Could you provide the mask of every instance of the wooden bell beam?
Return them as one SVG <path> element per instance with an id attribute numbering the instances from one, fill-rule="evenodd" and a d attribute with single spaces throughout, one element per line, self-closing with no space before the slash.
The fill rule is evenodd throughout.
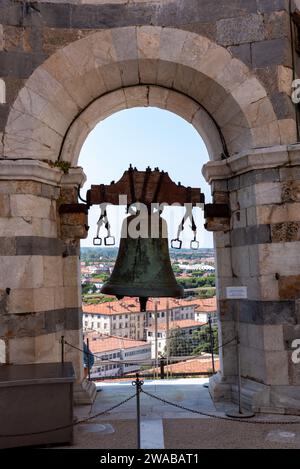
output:
<path id="1" fill-rule="evenodd" d="M 184 205 L 189 203 L 193 206 L 204 204 L 205 200 L 204 195 L 199 188 L 186 187 L 178 183 L 172 181 L 167 172 L 161 171 L 157 168 L 152 171 L 149 167 L 144 171 L 140 171 L 131 167 L 126 171 L 118 182 L 113 182 L 109 185 L 92 185 L 90 190 L 87 191 L 87 203 L 88 207 L 97 204 L 107 203 L 114 205 L 120 205 L 120 196 L 126 196 L 128 205 L 138 202 L 144 203 L 145 205 L 149 206 L 153 203 L 172 205 L 173 204 Z"/>

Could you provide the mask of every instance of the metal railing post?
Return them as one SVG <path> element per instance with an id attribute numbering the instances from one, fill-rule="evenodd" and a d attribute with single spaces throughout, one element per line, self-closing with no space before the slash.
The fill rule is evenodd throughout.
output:
<path id="1" fill-rule="evenodd" d="M 154 323 L 155 337 L 155 365 L 157 378 L 158 380 L 158 372 L 159 374 L 158 367 L 158 320 L 157 316 L 158 312 L 158 308 L 157 301 L 155 301 Z"/>
<path id="2" fill-rule="evenodd" d="M 140 425 L 141 427 L 140 416 L 140 398 L 141 388 L 144 383 L 144 381 L 140 380 L 139 377 L 139 373 L 136 373 L 136 380 L 132 382 L 132 385 L 136 387 L 136 402 L 137 422 L 137 449 L 141 449 L 141 430 Z"/>
<path id="3" fill-rule="evenodd" d="M 162 357 L 161 356 L 160 363 L 160 378 L 161 380 L 165 379 L 165 359 Z"/>
<path id="4" fill-rule="evenodd" d="M 238 411 L 232 411 L 226 412 L 226 415 L 232 418 L 252 418 L 255 414 L 251 411 L 242 411 L 242 398 L 241 394 L 242 390 L 241 365 L 240 354 L 240 302 L 238 299 L 236 310 L 236 344 L 237 366 L 237 377 L 238 399 Z"/>
<path id="5" fill-rule="evenodd" d="M 88 380 L 91 381 L 90 368 L 90 353 L 89 344 L 89 340 L 87 337 L 87 359 L 88 375 Z"/>
<path id="6" fill-rule="evenodd" d="M 211 354 L 212 362 L 212 366 L 213 372 L 215 375 L 215 370 L 214 353 L 214 340 L 212 326 L 212 322 L 210 314 L 209 317 L 208 321 L 209 325 L 210 341 Z"/>

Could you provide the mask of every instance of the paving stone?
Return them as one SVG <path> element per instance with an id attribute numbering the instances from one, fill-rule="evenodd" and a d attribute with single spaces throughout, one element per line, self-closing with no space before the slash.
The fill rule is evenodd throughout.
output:
<path id="1" fill-rule="evenodd" d="M 271 301 L 249 300 L 220 300 L 220 313 L 223 321 L 232 320 L 236 317 L 237 303 L 239 303 L 241 312 L 240 316 L 242 322 L 253 324 L 263 325 L 264 324 L 282 325 L 288 324 L 293 325 L 297 323 L 297 318 L 295 302 L 294 300 Z"/>
<path id="2" fill-rule="evenodd" d="M 291 49 L 289 41 L 286 39 L 273 39 L 273 40 L 257 42 L 252 45 L 252 63 L 255 68 L 259 68 L 268 67 L 272 65 L 282 65 L 291 67 L 292 61 Z"/>
<path id="3" fill-rule="evenodd" d="M 181 29 L 196 33 L 202 36 L 204 36 L 212 40 L 216 40 L 216 24 L 214 23 L 206 23 L 198 22 L 196 23 L 192 22 L 194 23 L 180 25 Z"/>
<path id="4" fill-rule="evenodd" d="M 37 67 L 47 58 L 45 54 L 42 53 L 38 54 L 33 54 L 18 52 L 10 52 L 0 51 L 1 74 L 5 76 L 11 76 L 19 78 L 28 78 L 35 68 Z"/>
<path id="5" fill-rule="evenodd" d="M 283 182 L 281 189 L 282 189 L 282 201 L 285 202 L 299 202 L 300 200 L 300 182 L 291 180 L 292 181 Z"/>
<path id="6" fill-rule="evenodd" d="M 0 217 L 9 217 L 10 215 L 10 204 L 9 195 L 0 193 Z"/>
<path id="7" fill-rule="evenodd" d="M 231 244 L 233 247 L 238 246 L 245 246 L 257 244 L 265 244 L 271 242 L 271 233 L 269 225 L 258 225 L 256 226 L 252 226 L 244 228 L 237 228 L 232 230 L 231 235 Z M 272 239 L 274 242 L 276 241 Z"/>
<path id="8" fill-rule="evenodd" d="M 5 24 L 13 25 L 17 26 L 20 25 L 21 20 L 22 16 L 22 12 L 21 5 L 16 3 L 12 3 L 11 0 L 1 0 L 0 9 L 0 15 L 1 21 Z"/>
<path id="9" fill-rule="evenodd" d="M 273 39 L 285 37 L 289 39 L 291 35 L 290 20 L 289 14 L 285 11 L 281 11 L 279 12 L 274 12 L 270 14 L 264 15 L 264 21 L 266 33 L 266 39 Z"/>
<path id="10" fill-rule="evenodd" d="M 2 51 L 4 47 L 4 43 L 3 30 L 3 26 L 4 25 L 0 24 L 0 51 Z"/>
<path id="11" fill-rule="evenodd" d="M 279 175 L 279 170 L 276 168 L 272 169 L 258 170 L 250 171 L 246 173 L 241 175 L 239 178 L 239 184 L 240 188 L 251 186 L 255 184 L 265 183 L 272 182 L 277 182 L 280 180 Z"/>
<path id="12" fill-rule="evenodd" d="M 203 22 L 214 21 L 224 18 L 228 18 L 241 16 L 242 17 L 247 14 L 256 12 L 257 10 L 256 0 L 233 0 L 229 2 L 228 0 L 219 0 L 217 7 L 212 9 L 210 0 L 200 0 L 200 5 L 198 0 L 190 0 L 187 2 L 184 0 L 179 1 L 178 15 L 182 22 L 186 22 L 192 18 L 198 19 Z M 164 6 L 167 10 L 168 5 Z"/>
<path id="13" fill-rule="evenodd" d="M 272 242 L 289 242 L 300 241 L 300 222 L 284 222 L 286 223 L 281 223 L 273 225 L 271 225 L 271 232 Z"/>
<path id="14" fill-rule="evenodd" d="M 300 275 L 294 275 L 292 276 L 280 276 L 278 283 L 279 291 L 279 295 L 281 299 L 288 300 L 295 299 L 299 298 L 300 294 Z"/>
<path id="15" fill-rule="evenodd" d="M 248 67 L 252 67 L 251 54 L 251 45 L 246 43 L 247 44 L 243 44 L 229 47 L 230 52 L 237 58 L 245 63 Z"/>
<path id="16" fill-rule="evenodd" d="M 0 240 L 0 256 L 7 256 L 5 255 L 11 256 L 16 254 L 16 239 L 12 237 L 11 238 L 5 237 L 1 237 Z"/>
<path id="17" fill-rule="evenodd" d="M 28 29 L 12 26 L 5 25 L 3 28 L 4 42 L 3 50 L 8 51 L 23 51 L 28 53 L 32 53 L 32 48 L 30 44 L 30 30 Z"/>
<path id="18" fill-rule="evenodd" d="M 60 239 L 34 236 L 26 236 L 22 237 L 18 236 L 15 238 L 16 250 L 16 255 L 34 255 L 57 256 L 61 256 L 63 252 L 64 248 L 63 243 Z"/>
<path id="19" fill-rule="evenodd" d="M 289 0 L 257 0 L 257 4 L 258 10 L 259 11 L 263 13 L 267 13 L 275 11 L 286 10 L 284 11 L 289 11 Z"/>
<path id="20" fill-rule="evenodd" d="M 261 15 L 248 15 L 242 17 L 223 19 L 217 22 L 217 42 L 223 46 L 234 45 L 253 42 L 258 41 L 263 41 L 265 38 L 265 32 L 263 19 Z"/>
<path id="21" fill-rule="evenodd" d="M 40 14 L 45 25 L 46 23 L 48 27 L 62 27 L 66 28 L 71 26 L 71 12 L 72 6 L 66 2 L 61 4 L 55 4 L 55 5 L 44 3 L 39 5 Z"/>
<path id="22" fill-rule="evenodd" d="M 271 97 L 271 101 L 277 117 L 279 119 L 295 118 L 295 106 L 292 101 L 290 97 L 290 96 L 285 93 L 275 92 L 273 92 L 270 97 Z"/>

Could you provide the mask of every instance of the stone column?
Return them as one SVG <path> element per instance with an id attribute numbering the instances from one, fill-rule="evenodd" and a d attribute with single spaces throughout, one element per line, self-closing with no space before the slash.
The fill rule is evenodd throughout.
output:
<path id="1" fill-rule="evenodd" d="M 228 195 L 231 212 L 230 231 L 215 234 L 215 241 L 217 257 L 218 289 L 218 299 L 220 326 L 220 342 L 224 344 L 235 336 L 235 326 L 237 301 L 226 300 L 225 287 L 232 285 L 246 285 L 248 289 L 248 299 L 239 301 L 241 323 L 240 327 L 241 339 L 241 363 L 243 382 L 243 399 L 244 405 L 258 411 L 289 413 L 300 413 L 300 364 L 294 363 L 292 359 L 294 339 L 300 339 L 300 312 L 299 308 L 300 290 L 300 146 L 295 145 L 256 150 L 251 155 L 235 156 L 221 163 L 214 162 L 208 163 L 204 170 L 207 180 L 212 184 L 215 201 L 217 202 L 221 192 Z M 211 390 L 216 399 L 236 399 L 236 361 L 235 346 L 229 345 L 223 348 L 221 356 L 221 373 L 211 381 Z"/>
<path id="2" fill-rule="evenodd" d="M 19 364 L 26 363 L 59 362 L 61 358 L 61 336 L 76 347 L 82 348 L 82 322 L 81 295 L 79 271 L 79 241 L 76 235 L 72 238 L 70 232 L 66 238 L 66 227 L 62 225 L 58 207 L 65 201 L 66 194 L 82 183 L 84 178 L 81 168 L 70 169 L 69 174 L 65 174 L 59 169 L 38 161 L 19 161 L 3 160 L 0 163 L 0 291 L 0 358 L 2 362 Z M 73 362 L 78 383 L 83 380 L 83 355 L 75 349 L 65 346 L 65 361 Z"/>

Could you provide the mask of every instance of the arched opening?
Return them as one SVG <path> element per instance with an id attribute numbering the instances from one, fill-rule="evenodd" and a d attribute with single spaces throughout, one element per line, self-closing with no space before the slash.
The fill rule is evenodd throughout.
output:
<path id="1" fill-rule="evenodd" d="M 116 247 L 94 247 L 93 240 L 97 232 L 97 223 L 100 214 L 99 207 L 93 205 L 89 210 L 89 233 L 87 238 L 81 242 L 81 253 L 83 305 L 83 328 L 85 339 L 89 339 L 96 357 L 90 374 L 95 381 L 112 378 L 130 379 L 130 373 L 138 371 L 151 378 L 157 374 L 157 364 L 164 358 L 166 363 L 163 373 L 170 378 L 170 372 L 194 377 L 198 373 L 210 372 L 219 366 L 218 356 L 214 355 L 214 364 L 209 353 L 210 345 L 208 332 L 201 329 L 211 314 L 214 326 L 212 332 L 216 336 L 215 276 L 212 234 L 204 229 L 203 209 L 195 208 L 193 213 L 197 228 L 197 239 L 201 247 L 197 252 L 190 249 L 190 244 L 193 238 L 190 222 L 186 222 L 184 232 L 180 235 L 184 245 L 180 251 L 170 249 L 171 260 L 176 277 L 185 290 L 184 300 L 169 298 L 169 310 L 165 311 L 166 301 L 157 299 L 157 313 L 158 329 L 152 333 L 154 325 L 153 299 L 149 304 L 145 317 L 140 318 L 136 306 L 137 298 L 127 298 L 117 301 L 115 297 L 108 297 L 100 293 L 101 287 L 108 278 L 117 256 L 122 222 L 126 215 L 126 207 L 109 206 L 107 210 L 111 233 L 116 239 Z M 205 144 L 194 127 L 173 113 L 153 107 L 142 108 L 138 107 L 117 112 L 99 123 L 88 135 L 81 149 L 78 164 L 83 167 L 87 180 L 81 191 L 82 195 L 93 184 L 110 184 L 111 180 L 118 181 L 130 164 L 140 170 L 157 167 L 167 172 L 174 182 L 180 181 L 183 186 L 200 187 L 208 203 L 211 199 L 210 188 L 201 174 L 202 166 L 209 158 Z M 162 215 L 168 224 L 169 242 L 177 236 L 177 231 L 185 212 L 184 207 L 166 207 Z M 112 360 L 117 353 L 121 336 L 123 345 L 122 354 L 136 340 L 136 351 L 132 351 L 121 365 Z M 104 353 L 109 339 L 116 349 Z M 103 227 L 100 233 L 102 239 L 107 234 Z M 107 355 L 108 362 L 100 361 Z M 134 363 L 137 358 L 140 364 Z"/>
<path id="2" fill-rule="evenodd" d="M 66 134 L 76 120 L 81 129 L 86 122 L 80 122 L 81 113 L 92 103 L 100 97 L 121 89 L 140 85 L 159 86 L 176 91 L 187 96 L 207 111 L 223 135 L 228 149 L 228 156 L 257 147 L 268 146 L 283 143 L 286 134 L 279 125 L 272 105 L 264 87 L 244 63 L 234 57 L 224 48 L 205 37 L 178 29 L 145 26 L 120 28 L 99 31 L 68 45 L 54 54 L 35 70 L 20 92 L 11 109 L 4 134 L 4 153 L 7 158 L 23 157 L 56 161 L 60 156 Z M 182 104 L 174 103 L 172 94 L 169 104 L 184 114 Z M 164 106 L 166 96 L 156 96 L 157 105 Z M 118 108 L 118 101 L 123 99 L 121 90 L 112 106 Z M 78 155 L 74 154 L 72 162 L 74 167 Z M 130 89 L 126 94 L 126 99 L 131 99 Z M 134 96 L 138 106 L 141 96 Z"/>
<path id="3" fill-rule="evenodd" d="M 85 194 L 92 184 L 108 184 L 113 180 L 118 181 L 130 164 L 141 170 L 145 169 L 148 165 L 152 168 L 157 167 L 168 172 L 172 180 L 181 182 L 184 186 L 199 187 L 204 194 L 207 203 L 211 202 L 211 191 L 209 186 L 202 175 L 202 166 L 208 161 L 209 157 L 205 144 L 195 129 L 175 114 L 152 107 L 147 108 L 134 108 L 118 112 L 98 124 L 88 135 L 81 149 L 78 164 L 84 169 L 87 179 L 80 193 Z M 213 247 L 212 234 L 203 229 L 204 221 L 203 214 L 200 210 L 196 212 L 199 229 L 200 246 L 207 247 Z M 92 245 L 92 240 L 99 215 L 99 208 L 92 206 L 89 211 L 89 221 L 90 227 L 88 238 L 81 242 L 82 246 Z M 172 223 L 170 236 L 174 237 L 179 223 L 177 219 L 168 221 Z M 112 228 L 118 239 L 118 233 L 120 226 L 116 219 L 118 215 L 112 215 L 114 221 Z M 188 238 L 185 238 L 184 247 L 188 247 Z M 191 236 L 188 225 L 189 236 Z"/>
<path id="4" fill-rule="evenodd" d="M 59 209 L 61 204 L 77 203 L 77 189 L 84 179 L 81 169 L 77 167 L 79 152 L 86 137 L 98 121 L 124 109 L 140 106 L 155 106 L 174 112 L 193 124 L 205 141 L 211 160 L 206 167 L 206 176 L 211 184 L 215 203 L 228 202 L 229 179 L 232 194 L 231 207 L 235 215 L 228 231 L 216 234 L 215 241 L 218 252 L 219 296 L 222 300 L 223 338 L 231 339 L 235 324 L 231 315 L 232 309 L 224 294 L 225 287 L 235 282 L 244 282 L 249 285 L 250 296 L 245 303 L 245 332 L 265 305 L 260 300 L 278 300 L 278 287 L 273 265 L 260 268 L 269 246 L 260 246 L 271 242 L 270 225 L 256 209 L 265 194 L 262 180 L 254 173 L 254 180 L 243 178 L 243 186 L 236 188 L 240 174 L 279 166 L 277 162 L 289 162 L 289 150 L 279 145 L 296 142 L 295 123 L 290 119 L 278 119 L 268 94 L 256 73 L 231 54 L 228 49 L 205 37 L 176 28 L 141 26 L 110 29 L 95 32 L 58 50 L 33 72 L 19 93 L 10 110 L 3 136 L 2 178 L 11 181 L 12 220 L 3 227 L 8 237 L 31 237 L 14 251 L 13 262 L 22 274 L 17 278 L 8 276 L 3 281 L 3 288 L 13 287 L 9 298 L 5 298 L 5 307 L 9 313 L 5 317 L 7 357 L 17 363 L 57 360 L 60 354 L 59 339 L 64 331 L 69 341 L 82 346 L 80 320 L 81 308 L 78 269 L 78 248 L 84 225 L 76 226 L 76 217 L 64 226 Z M 282 385 L 288 383 L 285 375 L 278 383 L 271 373 L 272 367 L 262 344 L 262 369 L 246 362 L 245 376 L 266 384 Z M 236 373 L 235 361 L 232 352 L 223 355 L 223 375 L 229 378 L 226 387 L 230 394 Z M 75 364 L 80 382 L 82 376 L 82 356 L 68 349 L 68 356 Z M 244 357 L 255 349 L 254 332 L 244 350 Z M 282 202 L 280 189 L 272 179 L 272 197 Z M 242 254 L 246 249 L 252 262 L 242 263 Z M 272 289 L 266 291 L 263 284 L 271 279 Z M 32 319 L 32 315 L 41 320 L 39 328 Z M 21 188 L 12 185 L 19 180 Z M 268 184 L 270 175 L 263 174 Z M 259 331 L 267 330 L 264 323 Z M 12 265 L 10 258 L 5 265 Z M 18 313 L 23 315 L 20 323 Z M 223 394 L 222 382 L 219 391 Z M 281 308 L 279 300 L 276 307 Z"/>

